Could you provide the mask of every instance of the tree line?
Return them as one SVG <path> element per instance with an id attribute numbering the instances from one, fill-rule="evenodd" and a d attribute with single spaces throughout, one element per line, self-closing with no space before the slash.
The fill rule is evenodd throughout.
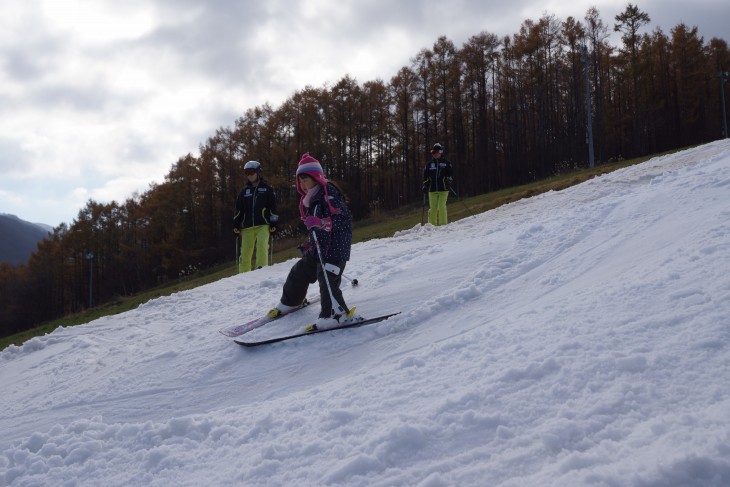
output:
<path id="1" fill-rule="evenodd" d="M 3 336 L 123 295 L 136 293 L 190 273 L 234 259 L 232 223 L 234 201 L 244 182 L 242 167 L 248 159 L 262 162 L 266 180 L 276 188 L 285 236 L 300 233 L 293 175 L 302 152 L 309 152 L 321 161 L 329 178 L 338 181 L 349 196 L 354 219 L 421 201 L 422 170 L 432 143 L 441 142 L 455 169 L 455 189 L 463 198 L 552 176 L 588 164 L 586 137 L 586 79 L 587 75 L 596 163 L 640 156 L 723 138 L 720 73 L 729 71 L 730 53 L 726 40 L 713 38 L 707 44 L 696 28 L 680 23 L 666 35 L 659 27 L 643 33 L 651 17 L 630 3 L 611 25 L 605 24 L 596 8 L 590 8 L 582 21 L 569 17 L 564 21 L 546 13 L 539 21 L 525 20 L 516 35 L 502 37 L 482 31 L 458 47 L 446 37 L 438 37 L 431 49 L 422 49 L 386 83 L 379 79 L 359 83 L 348 75 L 330 86 L 301 88 L 277 108 L 266 104 L 249 109 L 230 127 L 221 127 L 199 147 L 198 155 L 187 154 L 174 163 L 164 180 L 122 202 L 101 203 L 90 200 L 70 225 L 62 223 L 38 247 L 26 266 L 0 265 L 0 329 Z M 621 46 L 610 44 L 611 32 L 620 34 Z"/>

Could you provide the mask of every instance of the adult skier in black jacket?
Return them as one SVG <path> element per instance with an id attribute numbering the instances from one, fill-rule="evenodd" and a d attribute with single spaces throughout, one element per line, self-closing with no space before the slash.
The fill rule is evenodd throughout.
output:
<path id="1" fill-rule="evenodd" d="M 246 272 L 252 270 L 252 260 L 254 247 L 256 251 L 256 268 L 268 265 L 269 243 L 270 234 L 277 230 L 278 216 L 276 206 L 276 199 L 274 191 L 264 180 L 261 174 L 261 164 L 257 161 L 248 161 L 244 167 L 247 180 L 246 186 L 241 191 L 236 201 L 234 216 L 234 232 L 241 235 L 241 249 L 239 261 L 239 272 Z"/>
<path id="2" fill-rule="evenodd" d="M 448 223 L 446 204 L 452 181 L 452 167 L 451 162 L 442 157 L 443 147 L 437 142 L 433 147 L 431 151 L 432 158 L 426 165 L 424 171 L 423 192 L 428 195 L 429 206 L 428 217 L 428 222 L 433 225 L 444 225 Z"/>

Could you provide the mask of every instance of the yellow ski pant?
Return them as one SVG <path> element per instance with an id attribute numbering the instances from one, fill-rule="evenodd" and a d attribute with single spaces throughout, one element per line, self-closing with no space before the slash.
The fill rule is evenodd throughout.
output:
<path id="1" fill-rule="evenodd" d="M 434 226 L 447 224 L 448 222 L 446 205 L 449 192 L 447 191 L 428 192 L 429 205 L 428 218 L 428 222 Z"/>
<path id="2" fill-rule="evenodd" d="M 268 225 L 262 225 L 242 229 L 240 233 L 241 237 L 241 251 L 239 259 L 239 273 L 247 272 L 252 270 L 252 258 L 255 250 L 255 266 L 256 268 L 268 265 L 269 239 L 270 234 Z"/>

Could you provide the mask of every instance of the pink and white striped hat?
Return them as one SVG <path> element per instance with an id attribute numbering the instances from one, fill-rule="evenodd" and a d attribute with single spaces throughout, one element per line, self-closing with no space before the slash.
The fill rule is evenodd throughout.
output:
<path id="1" fill-rule="evenodd" d="M 307 174 L 318 182 L 321 186 L 326 186 L 327 182 L 323 169 L 319 161 L 305 152 L 299 162 L 296 173 L 297 179 L 297 188 L 300 193 L 304 194 L 299 185 L 298 177 L 302 174 Z"/>
<path id="2" fill-rule="evenodd" d="M 305 152 L 299 161 L 296 173 L 296 187 L 301 196 L 299 207 L 302 220 L 306 217 L 303 206 L 303 200 L 306 193 L 300 185 L 299 176 L 305 174 L 313 178 L 317 183 L 321 185 L 324 191 L 326 200 L 330 209 L 331 214 L 339 214 L 340 210 L 332 206 L 327 187 L 328 180 L 325 176 L 323 169 L 319 161 Z"/>

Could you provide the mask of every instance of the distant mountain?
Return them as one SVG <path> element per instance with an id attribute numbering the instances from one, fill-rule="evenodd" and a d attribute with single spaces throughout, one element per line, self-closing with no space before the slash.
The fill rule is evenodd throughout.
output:
<path id="1" fill-rule="evenodd" d="M 0 214 L 0 262 L 5 262 L 13 265 L 17 265 L 27 263 L 31 254 L 37 250 L 37 243 L 47 237 L 52 228 L 46 225 L 32 223 L 22 220 L 16 216 L 5 214 Z"/>

